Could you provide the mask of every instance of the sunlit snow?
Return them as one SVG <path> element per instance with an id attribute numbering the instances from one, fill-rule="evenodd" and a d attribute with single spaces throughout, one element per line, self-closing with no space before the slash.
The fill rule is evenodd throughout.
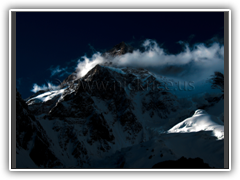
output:
<path id="1" fill-rule="evenodd" d="M 46 102 L 56 97 L 57 96 L 61 96 L 66 88 L 63 89 L 58 90 L 54 90 L 50 91 L 44 93 L 32 98 L 27 101 L 27 104 L 30 105 L 34 103 L 37 103 Z"/>
<path id="2" fill-rule="evenodd" d="M 172 133 L 184 133 L 189 132 L 208 131 L 212 131 L 214 136 L 218 138 L 220 140 L 224 138 L 224 126 L 223 124 L 217 117 L 209 115 L 205 110 L 201 110 L 199 109 L 197 110 L 196 110 L 193 116 L 184 120 L 173 127 L 167 132 Z"/>

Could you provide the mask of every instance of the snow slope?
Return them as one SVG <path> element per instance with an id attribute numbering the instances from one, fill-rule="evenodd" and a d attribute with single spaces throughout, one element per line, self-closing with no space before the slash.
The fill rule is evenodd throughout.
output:
<path id="1" fill-rule="evenodd" d="M 184 120 L 173 127 L 167 132 L 172 133 L 184 133 L 189 132 L 208 131 L 212 131 L 213 135 L 219 139 L 224 139 L 224 127 L 223 122 L 220 121 L 217 117 L 209 115 L 205 110 L 201 110 L 199 109 L 197 110 L 196 110 L 193 116 Z"/>
<path id="2" fill-rule="evenodd" d="M 36 103 L 46 102 L 59 96 L 61 96 L 66 88 L 65 88 L 58 90 L 54 90 L 48 91 L 44 93 L 37 95 L 37 96 L 30 99 L 26 102 L 29 105 Z"/>

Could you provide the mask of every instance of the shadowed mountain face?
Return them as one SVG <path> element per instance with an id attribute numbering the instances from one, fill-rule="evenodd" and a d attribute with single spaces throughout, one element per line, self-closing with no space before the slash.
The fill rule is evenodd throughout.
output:
<path id="1" fill-rule="evenodd" d="M 152 168 L 169 169 L 182 169 L 180 168 L 192 169 L 211 168 L 206 162 L 205 164 L 201 158 L 193 158 L 195 159 L 190 158 L 188 159 L 184 157 L 181 157 L 181 158 L 175 161 L 171 160 L 162 162 L 155 164 Z"/>
<path id="2" fill-rule="evenodd" d="M 17 158 L 16 160 L 17 168 L 23 168 L 27 167 L 31 168 L 40 167 L 47 167 L 51 168 L 56 167 L 62 167 L 62 163 L 56 158 L 55 154 L 52 150 L 52 142 L 41 125 L 36 119 L 34 115 L 29 110 L 27 105 L 21 97 L 20 93 L 17 90 L 16 102 L 17 100 L 16 107 L 17 111 L 16 128 L 16 137 L 17 135 L 16 148 Z"/>
<path id="3" fill-rule="evenodd" d="M 79 72 L 77 68 L 75 71 L 62 81 L 62 82 L 59 86 L 62 88 L 67 86 L 69 82 L 73 81 L 77 79 L 77 73 Z"/>
<path id="4" fill-rule="evenodd" d="M 165 88 L 166 81 L 145 69 L 139 68 L 131 68 L 127 67 L 119 68 L 111 66 L 110 61 L 109 63 L 99 64 L 92 68 L 87 74 L 80 78 L 76 78 L 77 71 L 65 79 L 59 89 L 38 92 L 30 97 L 24 102 L 21 98 L 18 92 L 17 97 L 17 139 L 18 167 L 39 167 L 50 168 L 54 167 L 73 168 L 151 168 L 155 163 L 172 160 L 174 161 L 183 156 L 190 158 L 201 158 L 210 165 L 219 168 L 223 166 L 221 159 L 223 155 L 222 139 L 218 141 L 212 136 L 212 132 L 203 132 L 171 134 L 168 130 L 192 115 L 199 105 L 191 99 L 181 99 Z M 132 52 L 132 48 L 122 42 L 103 54 L 103 56 L 112 57 Z M 29 158 L 29 162 L 25 164 L 20 162 L 25 158 Z M 220 101 L 215 101 L 211 103 L 211 108 Z M 204 147 L 210 147 L 204 151 Z M 183 102 L 188 103 L 187 107 Z M 200 149 L 199 144 L 203 145 Z M 189 148 L 190 145 L 194 147 Z"/>

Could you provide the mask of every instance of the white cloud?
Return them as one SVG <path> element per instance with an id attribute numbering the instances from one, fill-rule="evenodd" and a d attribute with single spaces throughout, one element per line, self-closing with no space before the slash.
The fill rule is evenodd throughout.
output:
<path id="1" fill-rule="evenodd" d="M 144 66 L 146 67 L 151 66 L 174 65 L 181 65 L 186 64 L 192 61 L 197 62 L 201 62 L 205 63 L 207 59 L 210 63 L 210 61 L 221 60 L 216 55 L 216 53 L 220 51 L 222 52 L 220 46 L 216 43 L 212 44 L 212 46 L 208 47 L 207 47 L 203 44 L 195 44 L 193 50 L 190 50 L 189 46 L 185 43 L 185 51 L 180 53 L 176 55 L 173 55 L 164 53 L 164 49 L 159 47 L 156 42 L 154 42 L 150 43 L 147 39 L 143 44 L 144 48 L 145 46 L 146 51 L 142 52 L 138 50 L 134 51 L 132 54 L 130 53 L 114 58 L 114 62 L 116 62 L 116 65 L 123 65 Z"/>
<path id="2" fill-rule="evenodd" d="M 42 86 L 40 86 L 35 83 L 34 82 L 33 87 L 31 91 L 35 93 L 41 90 L 55 90 L 59 88 L 59 87 L 52 84 L 53 83 L 48 82 L 47 85 L 47 87 L 44 83 Z"/>
<path id="3" fill-rule="evenodd" d="M 79 60 L 79 62 L 76 69 L 77 69 L 78 73 L 77 75 L 78 77 L 82 77 L 90 70 L 98 64 L 101 64 L 106 61 L 101 55 L 102 54 L 98 52 L 94 54 L 93 55 L 91 59 L 90 57 L 90 59 L 85 56 L 82 57 L 83 61 L 81 60 Z"/>
<path id="4" fill-rule="evenodd" d="M 178 54 L 167 54 L 165 50 L 158 45 L 156 41 L 150 40 L 149 39 L 144 41 L 142 45 L 145 50 L 141 52 L 139 49 L 135 50 L 131 53 L 129 53 L 119 56 L 114 57 L 111 59 L 106 59 L 98 52 L 93 54 L 91 58 L 84 56 L 79 60 L 76 69 L 78 78 L 83 77 L 89 71 L 98 64 L 103 64 L 110 61 L 117 67 L 124 67 L 143 68 L 147 69 L 153 73 L 169 77 L 184 80 L 199 81 L 207 79 L 211 75 L 216 71 L 224 72 L 224 46 L 222 46 L 218 43 L 212 43 L 209 47 L 202 43 L 198 43 L 191 47 L 186 43 L 179 41 L 181 45 L 185 46 L 185 50 Z M 48 82 L 46 85 L 44 84 L 40 86 L 35 83 L 31 91 L 33 92 L 37 92 L 41 90 L 53 90 L 59 87 Z M 51 72 L 51 76 L 57 75 L 62 76 L 70 72 L 67 72 L 68 67 L 60 68 L 60 66 L 50 67 Z"/>
<path id="5" fill-rule="evenodd" d="M 33 86 L 33 89 L 31 91 L 35 93 L 41 90 L 46 90 L 47 89 L 46 85 L 39 86 L 35 83 Z"/>
<path id="6" fill-rule="evenodd" d="M 117 56 L 112 59 L 113 64 L 118 67 L 137 67 L 145 68 L 155 73 L 167 76 L 190 79 L 199 78 L 201 79 L 206 78 L 211 75 L 215 71 L 224 72 L 224 47 L 218 43 L 214 43 L 210 46 L 207 47 L 206 45 L 202 43 L 196 44 L 190 48 L 189 45 L 181 41 L 180 40 L 181 44 L 185 46 L 185 50 L 178 54 L 169 54 L 165 53 L 164 49 L 159 46 L 156 41 L 150 40 L 149 39 L 144 41 L 142 45 L 146 51 L 142 52 L 139 50 L 134 50 L 133 53 L 128 53 L 121 56 Z M 79 61 L 77 68 L 79 71 L 78 76 L 81 77 L 83 76 L 91 69 L 97 64 L 101 64 L 109 60 L 104 59 L 99 52 L 96 53 L 90 58 L 83 56 L 83 61 Z"/>

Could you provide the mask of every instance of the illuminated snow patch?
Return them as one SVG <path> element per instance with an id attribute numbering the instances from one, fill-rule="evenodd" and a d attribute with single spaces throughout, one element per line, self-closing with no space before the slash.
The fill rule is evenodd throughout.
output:
<path id="1" fill-rule="evenodd" d="M 193 116 L 184 120 L 173 127 L 169 130 L 168 129 L 168 133 L 185 133 L 189 132 L 208 131 L 212 131 L 214 136 L 218 138 L 219 140 L 224 139 L 224 126 L 223 124 L 217 117 L 209 115 L 206 111 L 198 109 L 199 110 L 196 110 Z"/>

